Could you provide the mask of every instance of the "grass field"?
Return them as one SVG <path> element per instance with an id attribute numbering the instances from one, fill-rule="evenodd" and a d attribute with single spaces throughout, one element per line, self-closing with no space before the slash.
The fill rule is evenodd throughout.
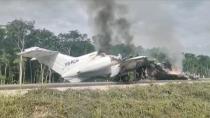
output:
<path id="1" fill-rule="evenodd" d="M 50 90 L 44 89 L 34 90 L 24 95 L 20 96 L 12 96 L 8 97 L 0 96 L 0 117 L 5 118 L 16 118 L 14 117 L 22 118 L 26 117 L 27 118 L 33 117 L 38 118 L 46 117 L 47 118 L 64 118 L 68 117 L 85 118 L 99 118 L 103 117 L 110 118 L 119 118 L 123 117 L 128 118 L 134 118 L 138 117 L 149 118 L 187 118 L 199 118 L 210 117 L 210 84 L 170 84 L 166 85 L 159 86 L 155 85 L 120 89 L 115 88 L 107 91 L 87 90 L 68 90 L 63 92 L 54 90 Z"/>

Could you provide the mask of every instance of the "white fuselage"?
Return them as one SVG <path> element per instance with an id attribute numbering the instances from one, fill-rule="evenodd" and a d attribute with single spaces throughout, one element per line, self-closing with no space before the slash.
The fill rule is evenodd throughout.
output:
<path id="1" fill-rule="evenodd" d="M 67 61 L 65 64 L 66 68 L 64 73 L 62 75 L 63 78 L 71 79 L 69 80 L 76 78 L 80 78 L 82 81 L 86 79 L 90 79 L 96 77 L 111 77 L 115 76 L 119 73 L 120 69 L 119 59 L 117 57 L 109 55 L 103 54 L 99 54 L 96 52 L 95 52 L 82 56 L 78 57 L 72 60 Z"/>

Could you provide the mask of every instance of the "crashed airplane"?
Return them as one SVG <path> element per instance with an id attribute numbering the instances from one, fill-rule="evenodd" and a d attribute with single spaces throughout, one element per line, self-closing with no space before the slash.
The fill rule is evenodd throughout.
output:
<path id="1" fill-rule="evenodd" d="M 62 54 L 61 53 L 57 51 L 53 51 L 37 47 L 33 47 L 26 49 L 22 52 L 18 54 L 24 57 L 32 58 L 38 60 L 41 64 L 45 64 L 46 65 L 59 74 L 66 80 L 70 81 L 71 82 L 78 82 L 90 80 L 93 78 L 102 77 L 114 77 L 118 76 L 120 78 L 125 79 L 128 75 L 129 72 L 134 72 L 135 78 L 137 80 L 148 77 L 154 77 L 158 79 L 163 78 L 167 78 L 172 77 L 180 79 L 187 79 L 187 77 L 181 75 L 168 74 L 168 72 L 163 68 L 159 65 L 154 63 L 153 61 L 149 61 L 146 56 L 139 56 L 132 58 L 128 59 L 124 59 L 123 60 L 121 56 L 108 55 L 104 53 L 98 52 L 92 52 L 92 53 L 77 57 L 74 57 Z"/>

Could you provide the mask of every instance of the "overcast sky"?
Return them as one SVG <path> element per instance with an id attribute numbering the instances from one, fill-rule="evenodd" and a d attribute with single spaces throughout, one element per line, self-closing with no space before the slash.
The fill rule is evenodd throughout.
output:
<path id="1" fill-rule="evenodd" d="M 206 54 L 210 55 L 210 0 L 175 0 L 177 1 L 168 0 L 118 0 L 118 3 L 126 5 L 127 9 L 128 9 L 125 13 L 132 25 L 132 33 L 134 36 L 134 41 L 136 45 L 141 45 L 144 47 L 148 48 L 167 45 L 167 39 L 174 39 L 173 43 L 175 42 L 179 44 L 182 49 L 188 52 L 193 52 L 197 54 Z M 89 21 L 85 2 L 81 2 L 81 0 L 0 0 L 0 24 L 5 24 L 15 19 L 34 20 L 37 28 L 45 28 L 56 33 L 66 32 L 76 29 L 83 33 L 87 33 L 90 36 L 94 35 L 91 25 Z M 165 42 L 159 41 L 163 38 Z"/>

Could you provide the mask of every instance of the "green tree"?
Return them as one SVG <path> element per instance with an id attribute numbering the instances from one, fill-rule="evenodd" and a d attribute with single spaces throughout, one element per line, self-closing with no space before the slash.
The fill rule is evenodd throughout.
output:
<path id="1" fill-rule="evenodd" d="M 58 35 L 59 43 L 59 47 L 60 45 L 59 51 L 65 54 L 67 54 L 73 56 L 80 56 L 94 51 L 95 49 L 93 45 L 92 45 L 90 40 L 87 36 L 87 34 L 82 34 L 76 30 L 72 30 L 74 31 L 70 31 L 67 33 L 62 33 Z"/>
<path id="2" fill-rule="evenodd" d="M 210 57 L 208 56 L 200 55 L 196 56 L 196 55 L 190 53 L 186 53 L 185 55 L 185 59 L 183 61 L 183 71 L 199 75 L 202 77 L 202 76 L 206 77 L 210 77 Z"/>
<path id="3" fill-rule="evenodd" d="M 119 45 L 115 45 L 111 47 L 111 54 L 116 55 L 121 54 L 123 58 L 124 57 L 125 59 L 125 57 L 129 57 L 136 56 L 137 55 L 133 49 L 134 46 L 130 46 L 123 44 L 117 44 Z"/>
<path id="4" fill-rule="evenodd" d="M 31 32 L 31 31 L 34 27 L 34 22 L 28 21 L 19 20 L 15 20 L 7 24 L 6 29 L 7 27 L 7 36 L 9 40 L 12 40 L 10 41 L 15 43 L 14 44 L 19 51 L 20 52 L 24 51 L 27 34 L 28 36 Z M 19 83 L 22 84 L 23 74 L 23 60 L 22 56 L 20 56 L 19 69 Z"/>

